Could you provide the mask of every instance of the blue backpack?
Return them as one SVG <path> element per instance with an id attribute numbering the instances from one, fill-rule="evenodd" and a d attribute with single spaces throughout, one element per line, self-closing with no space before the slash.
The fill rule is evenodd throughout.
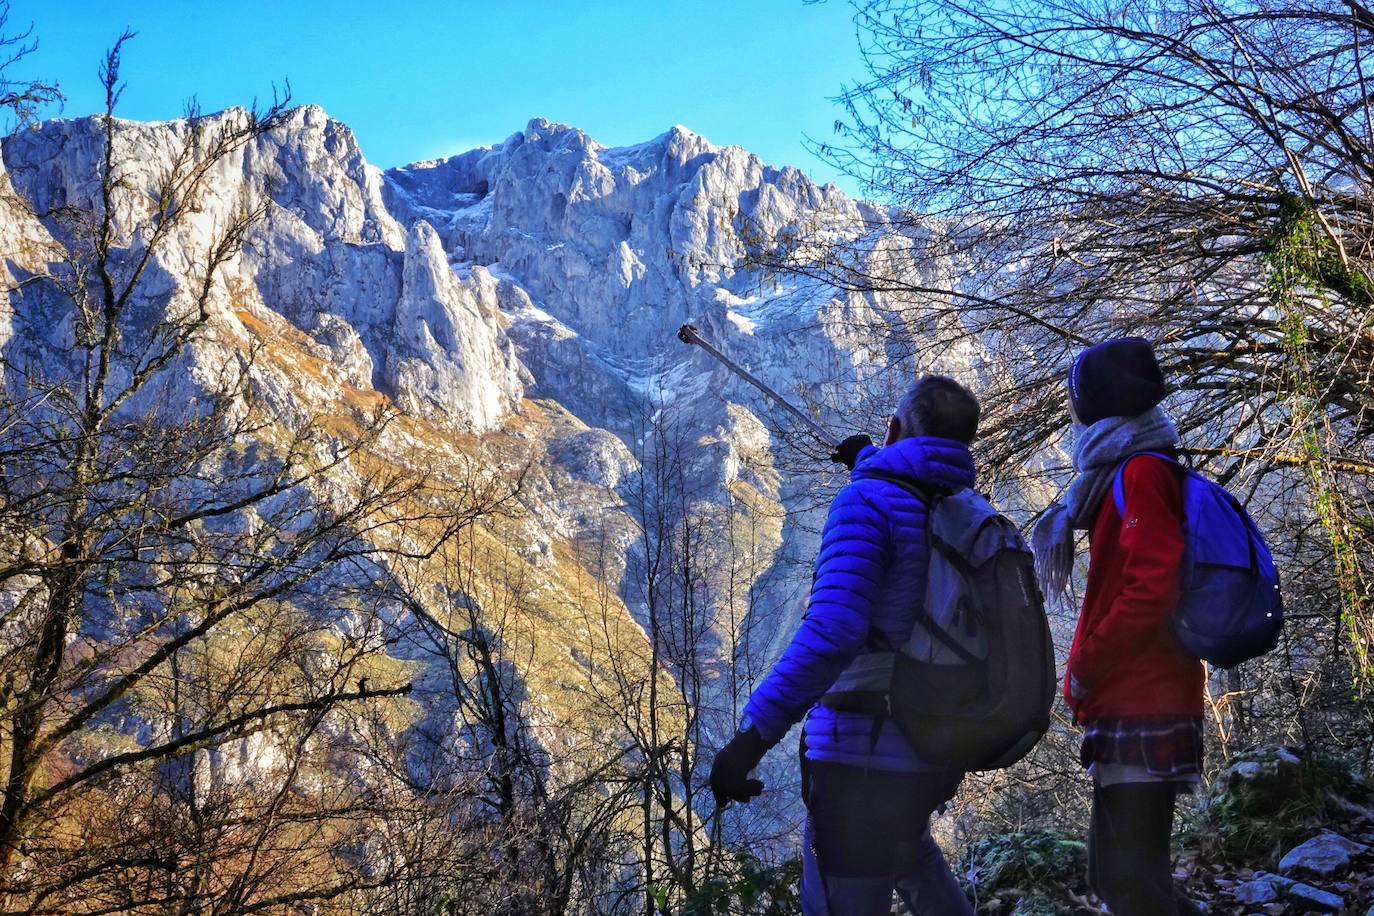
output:
<path id="1" fill-rule="evenodd" d="M 1277 571 L 1261 534 L 1235 497 L 1221 486 L 1164 454 L 1146 451 L 1126 457 L 1116 472 L 1113 490 L 1115 505 L 1124 520 L 1126 501 L 1123 478 L 1126 463 L 1140 455 L 1153 455 L 1184 472 L 1182 491 L 1185 547 L 1181 576 L 1179 604 L 1173 619 L 1174 631 L 1184 650 L 1216 667 L 1227 668 L 1269 652 L 1276 646 L 1283 624 L 1283 607 Z"/>

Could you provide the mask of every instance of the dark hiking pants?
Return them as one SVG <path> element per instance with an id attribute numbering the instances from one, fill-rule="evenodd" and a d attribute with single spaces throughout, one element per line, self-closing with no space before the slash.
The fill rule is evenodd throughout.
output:
<path id="1" fill-rule="evenodd" d="M 1088 878 L 1091 889 L 1106 903 L 1114 916 L 1191 916 L 1204 912 L 1176 891 L 1172 874 L 1170 841 L 1178 784 L 1165 782 L 1125 783 L 1103 787 L 1094 780 L 1093 804 L 1088 843 Z"/>
<path id="2" fill-rule="evenodd" d="M 808 813 L 804 843 L 801 897 L 803 916 L 888 916 L 895 889 L 915 914 L 935 916 L 971 916 L 973 911 L 928 830 L 931 812 L 954 795 L 963 774 L 945 772 L 910 774 L 869 770 L 840 764 L 803 760 L 803 797 Z"/>

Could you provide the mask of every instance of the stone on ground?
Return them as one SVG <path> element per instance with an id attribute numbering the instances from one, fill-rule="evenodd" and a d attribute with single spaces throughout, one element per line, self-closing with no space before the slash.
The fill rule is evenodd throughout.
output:
<path id="1" fill-rule="evenodd" d="M 1316 907 L 1327 908 L 1336 912 L 1344 907 L 1344 899 L 1337 895 L 1306 884 L 1296 883 L 1286 889 L 1286 896 L 1290 899 Z"/>
<path id="2" fill-rule="evenodd" d="M 1279 870 L 1285 873 L 1303 871 L 1323 876 L 1328 876 L 1349 865 L 1355 856 L 1368 851 L 1370 847 L 1353 841 L 1333 832 L 1325 831 L 1289 851 L 1280 861 Z"/>

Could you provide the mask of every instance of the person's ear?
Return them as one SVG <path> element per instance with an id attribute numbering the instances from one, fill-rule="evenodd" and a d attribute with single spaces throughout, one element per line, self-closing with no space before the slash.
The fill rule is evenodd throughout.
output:
<path id="1" fill-rule="evenodd" d="M 892 415 L 889 420 L 884 446 L 890 445 L 897 441 L 901 436 L 901 423 L 897 415 Z"/>

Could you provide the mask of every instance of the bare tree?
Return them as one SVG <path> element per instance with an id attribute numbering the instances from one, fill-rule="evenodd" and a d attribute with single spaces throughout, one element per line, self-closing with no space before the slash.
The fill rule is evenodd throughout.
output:
<path id="1" fill-rule="evenodd" d="M 415 849 L 408 868 L 429 861 L 422 871 L 438 878 L 399 890 L 407 899 L 382 910 L 454 914 L 561 914 L 573 911 L 602 895 L 615 878 L 608 856 L 622 818 L 632 801 L 631 785 L 622 770 L 623 749 L 602 739 L 564 744 L 561 731 L 535 722 L 551 714 L 532 693 L 527 676 L 538 664 L 540 635 L 528 625 L 536 610 L 526 565 L 492 538 L 467 529 L 441 552 L 441 573 L 436 579 L 432 566 L 419 564 L 404 577 L 413 624 L 397 638 L 417 648 L 444 676 L 425 686 L 435 713 L 396 745 L 389 738 L 377 748 L 378 760 L 395 760 L 390 766 L 418 800 L 424 821 L 448 826 L 447 837 L 431 832 L 424 847 Z M 489 501 L 492 515 L 518 515 L 512 489 Z M 562 746 L 562 760 L 546 746 L 552 741 Z"/>
<path id="2" fill-rule="evenodd" d="M 22 32 L 12 31 L 10 25 L 11 6 L 7 0 L 0 3 L 0 109 L 8 110 L 14 127 L 28 126 L 45 107 L 62 101 L 63 97 L 56 84 L 34 79 L 13 79 L 8 76 L 21 61 L 38 48 L 31 25 Z"/>
<path id="3" fill-rule="evenodd" d="M 0 910 L 7 912 L 249 912 L 335 898 L 397 879 L 391 867 L 361 868 L 372 794 L 348 776 L 361 751 L 347 737 L 347 719 L 363 708 L 393 733 L 405 727 L 406 671 L 386 655 L 381 621 L 401 597 L 386 574 L 388 564 L 431 557 L 488 505 L 452 504 L 423 473 L 366 458 L 392 419 L 385 407 L 348 425 L 287 424 L 257 402 L 252 381 L 258 352 L 214 347 L 215 307 L 225 269 L 269 204 L 247 194 L 219 225 L 196 224 L 221 164 L 281 122 L 288 99 L 277 97 L 267 109 L 202 116 L 193 109 L 179 127 L 161 173 L 149 187 L 134 174 L 140 157 L 115 114 L 124 35 L 101 68 L 106 100 L 97 170 L 90 198 L 37 202 L 9 188 L 6 203 L 52 232 L 35 269 L 10 288 L 15 332 L 4 348 L 0 431 Z M 162 257 L 174 240 L 196 256 L 189 264 Z"/>
<path id="4" fill-rule="evenodd" d="M 872 210 L 866 224 L 837 226 L 825 216 L 771 235 L 741 224 L 750 264 L 813 278 L 870 298 L 894 358 L 934 366 L 951 349 L 975 341 L 987 420 L 981 450 L 990 477 L 1049 495 L 1036 476 L 1062 482 L 1062 463 L 1045 457 L 1069 427 L 1061 379 L 1072 350 L 1108 336 L 1132 332 L 1153 340 L 1177 392 L 1171 399 L 1190 455 L 1240 491 L 1277 538 L 1288 575 L 1296 655 L 1324 658 L 1330 653 L 1363 690 L 1372 673 L 1374 527 L 1369 524 L 1374 486 L 1374 308 L 1374 133 L 1365 62 L 1374 16 L 1358 2 L 1313 0 L 1289 5 L 1182 0 L 1140 5 L 1077 0 L 980 6 L 955 0 L 880 0 L 855 5 L 868 76 L 844 91 L 838 142 L 817 145 L 892 207 Z M 1261 685 L 1235 676 L 1215 698 L 1234 713 Z"/>
<path id="5" fill-rule="evenodd" d="M 703 443 L 684 428 L 677 410 L 667 407 L 646 413 L 641 434 L 635 437 L 637 469 L 620 484 L 625 518 L 609 517 L 602 539 L 588 546 L 584 560 L 593 585 L 584 603 L 587 635 L 589 717 L 623 753 L 618 769 L 631 793 L 611 849 L 618 851 L 624 870 L 616 892 L 605 899 L 605 912 L 780 912 L 790 871 L 778 852 L 788 847 L 786 820 L 738 818 L 729 825 L 704 784 L 712 754 L 731 736 L 768 641 L 756 638 L 758 597 L 754 591 L 776 548 L 781 520 L 771 514 L 766 496 L 738 479 L 721 495 L 719 481 L 701 477 L 694 456 Z M 619 580 L 621 598 L 639 626 L 626 628 L 614 585 Z M 629 547 L 622 569 L 612 540 Z M 622 521 L 630 523 L 623 539 L 611 537 Z"/>

